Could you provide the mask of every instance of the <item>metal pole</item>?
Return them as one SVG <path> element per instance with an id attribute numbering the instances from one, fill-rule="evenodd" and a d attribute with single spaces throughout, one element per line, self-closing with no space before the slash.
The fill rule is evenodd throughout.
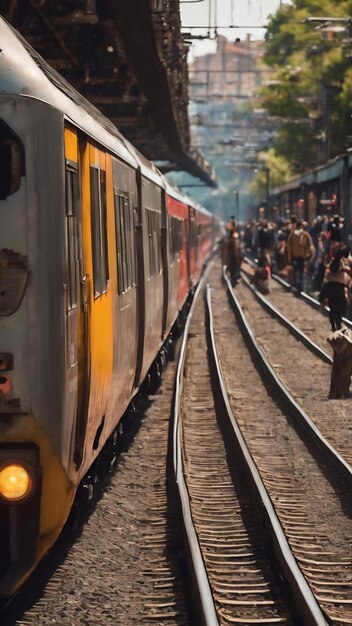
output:
<path id="1" fill-rule="evenodd" d="M 239 220 L 239 190 L 236 190 L 236 220 Z"/>
<path id="2" fill-rule="evenodd" d="M 270 210 L 269 206 L 270 194 L 270 172 L 269 168 L 265 168 L 266 176 L 266 214 L 268 221 L 270 218 Z"/>

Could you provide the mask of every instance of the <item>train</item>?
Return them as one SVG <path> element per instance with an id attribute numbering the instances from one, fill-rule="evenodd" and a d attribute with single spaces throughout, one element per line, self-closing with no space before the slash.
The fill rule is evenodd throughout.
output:
<path id="1" fill-rule="evenodd" d="M 121 419 L 146 380 L 158 375 L 164 347 L 185 312 L 190 292 L 194 289 L 219 234 L 219 220 L 177 189 L 119 133 L 118 129 L 53 70 L 4 19 L 0 19 L 1 44 L 0 59 L 0 598 L 12 597 L 57 539 L 69 515 L 82 480 L 89 491 L 95 486 L 92 468 L 103 451 L 108 451 L 106 462 L 112 462 Z"/>

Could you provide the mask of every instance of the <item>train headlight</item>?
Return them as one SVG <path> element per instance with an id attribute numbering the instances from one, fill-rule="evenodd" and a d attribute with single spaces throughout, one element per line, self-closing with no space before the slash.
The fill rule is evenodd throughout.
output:
<path id="1" fill-rule="evenodd" d="M 22 499 L 30 493 L 32 486 L 32 481 L 31 476 L 27 469 L 22 465 L 18 463 L 14 464 L 11 464 L 0 467 L 0 496 L 1 496 L 10 501 L 17 501 Z"/>

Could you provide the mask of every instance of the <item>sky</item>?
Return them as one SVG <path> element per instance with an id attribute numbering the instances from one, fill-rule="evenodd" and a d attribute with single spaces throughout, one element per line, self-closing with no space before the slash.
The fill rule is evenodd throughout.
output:
<path id="1" fill-rule="evenodd" d="M 210 11 L 210 22 L 213 27 L 217 23 L 219 34 L 225 35 L 228 39 L 233 40 L 237 37 L 241 39 L 245 39 L 248 32 L 253 39 L 260 39 L 264 37 L 265 29 L 251 28 L 249 26 L 261 26 L 266 24 L 268 15 L 275 13 L 282 1 L 278 0 L 201 0 L 200 2 L 186 3 L 181 0 L 180 4 L 183 29 L 186 32 L 192 32 L 193 35 L 202 35 L 206 34 L 209 22 L 209 9 Z M 210 40 L 199 41 L 194 40 L 190 52 L 190 56 L 202 54 L 215 50 L 215 42 Z M 204 30 L 198 29 L 194 29 L 190 30 L 189 26 L 206 26 Z M 220 26 L 227 26 L 229 25 L 241 26 L 244 28 L 220 28 Z M 213 36 L 214 32 L 212 29 L 211 33 Z"/>

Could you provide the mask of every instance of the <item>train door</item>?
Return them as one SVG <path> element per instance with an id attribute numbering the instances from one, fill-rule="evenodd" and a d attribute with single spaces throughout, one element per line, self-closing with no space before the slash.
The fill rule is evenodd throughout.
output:
<path id="1" fill-rule="evenodd" d="M 113 367 L 113 332 L 112 309 L 112 291 L 110 283 L 108 250 L 108 204 L 111 218 L 113 200 L 112 195 L 112 189 L 111 158 L 92 144 L 88 144 L 84 154 L 85 163 L 82 189 L 83 209 L 82 214 L 85 290 L 87 295 L 90 366 L 89 404 L 87 422 L 85 434 L 85 445 L 89 456 L 100 446 L 100 438 L 104 430 L 109 390 Z"/>
<path id="2" fill-rule="evenodd" d="M 81 296 L 81 290 L 83 283 L 82 239 L 80 177 L 80 170 L 78 148 L 78 139 L 75 131 L 65 128 L 64 140 L 65 144 L 65 288 L 65 296 L 66 382 L 66 398 L 65 415 L 68 422 L 74 427 L 65 433 L 73 440 L 73 445 L 70 441 L 65 449 L 69 450 L 77 467 L 80 463 L 80 452 L 81 432 L 86 420 L 84 413 L 84 401 L 89 385 L 89 370 L 87 366 L 90 360 L 85 358 L 87 342 L 86 338 L 87 328 L 85 322 L 84 300 Z"/>
<path id="3" fill-rule="evenodd" d="M 80 295 L 76 310 L 78 383 L 77 388 L 77 414 L 73 458 L 77 469 L 81 468 L 85 453 L 85 446 L 89 447 L 89 456 L 99 445 L 99 439 L 104 427 L 109 384 L 112 370 L 112 317 L 111 296 L 109 288 L 109 275 L 107 231 L 106 154 L 90 145 L 84 136 L 80 136 L 78 144 L 75 136 L 76 150 L 79 154 L 78 162 L 80 171 L 81 195 L 81 205 L 77 211 L 76 221 L 78 234 L 77 241 L 81 251 L 78 266 L 78 277 L 77 281 L 80 286 Z M 68 164 L 70 174 L 73 167 L 72 162 Z M 74 323 L 71 319 L 71 329 Z"/>
<path id="4" fill-rule="evenodd" d="M 167 319 L 169 296 L 169 272 L 168 251 L 167 247 L 168 235 L 168 219 L 165 194 L 164 190 L 162 190 L 161 215 L 161 254 L 163 278 L 163 306 L 162 329 L 162 336 L 165 336 L 167 325 Z"/>

